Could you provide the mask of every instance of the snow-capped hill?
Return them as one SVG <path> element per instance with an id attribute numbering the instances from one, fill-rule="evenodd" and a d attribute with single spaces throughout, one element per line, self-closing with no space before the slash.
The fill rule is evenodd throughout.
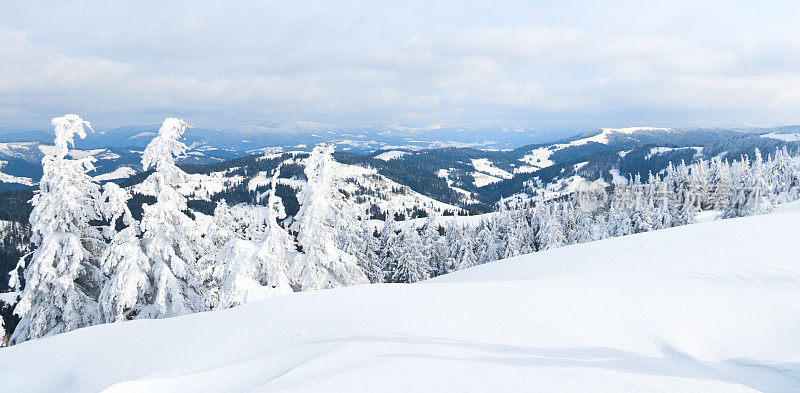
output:
<path id="1" fill-rule="evenodd" d="M 387 161 L 400 158 L 409 153 L 410 152 L 394 150 L 390 150 L 388 151 L 384 151 L 376 155 L 374 158 L 382 160 Z"/>
<path id="2" fill-rule="evenodd" d="M 616 128 L 604 128 L 600 129 L 605 133 L 617 132 L 625 134 L 632 134 L 639 131 L 653 131 L 657 130 L 662 131 L 669 131 L 673 128 L 667 127 L 659 127 L 637 126 L 632 127 Z"/>
<path id="3" fill-rule="evenodd" d="M 144 131 L 136 134 L 126 139 L 131 140 L 139 138 L 148 138 L 152 139 L 153 137 L 157 135 L 157 133 L 150 131 Z"/>
<path id="4" fill-rule="evenodd" d="M 527 173 L 532 172 L 552 166 L 557 163 L 550 158 L 556 152 L 570 148 L 586 147 L 590 148 L 589 154 L 593 153 L 597 148 L 592 148 L 591 144 L 609 145 L 622 139 L 625 142 L 637 142 L 639 141 L 631 136 L 637 133 L 658 131 L 661 132 L 669 132 L 673 129 L 662 127 L 629 127 L 625 128 L 602 128 L 596 131 L 591 131 L 558 143 L 554 143 L 547 146 L 535 148 L 518 160 L 528 165 L 517 167 L 516 173 Z"/>
<path id="5" fill-rule="evenodd" d="M 462 211 L 459 207 L 439 201 L 421 194 L 402 184 L 396 182 L 378 173 L 377 169 L 333 162 L 334 170 L 334 183 L 350 206 L 358 206 L 361 212 L 367 211 L 373 206 L 384 212 L 395 213 L 410 217 L 414 211 L 423 211 L 430 215 L 441 215 L 448 211 L 452 213 Z M 270 182 L 270 174 L 266 172 L 261 172 L 247 182 L 247 190 L 253 192 L 261 188 L 266 189 Z M 297 190 L 302 189 L 306 183 L 304 180 L 281 178 L 277 182 Z M 282 162 L 304 165 L 303 161 L 295 158 L 299 152 L 287 152 L 289 158 Z M 241 181 L 241 177 L 234 180 Z"/>
<path id="6" fill-rule="evenodd" d="M 763 138 L 768 138 L 775 139 L 788 142 L 796 142 L 800 141 L 800 133 L 766 133 L 759 136 Z"/>
<path id="7" fill-rule="evenodd" d="M 655 148 L 650 148 L 650 152 L 645 156 L 645 160 L 648 160 L 658 155 L 663 155 L 666 153 L 687 149 L 692 149 L 695 151 L 695 155 L 698 156 L 702 155 L 703 147 L 684 147 L 680 148 L 664 147 L 653 147 Z"/>
<path id="8" fill-rule="evenodd" d="M 328 392 L 377 391 L 422 391 L 673 392 L 794 392 L 800 390 L 800 248 L 795 236 L 800 230 L 800 212 L 790 212 L 705 223 L 577 245 L 487 264 L 414 285 L 378 284 L 286 295 L 232 309 L 159 320 L 141 320 L 90 327 L 0 350 L 0 381 L 8 391 L 223 391 L 313 391 Z"/>
<path id="9" fill-rule="evenodd" d="M 42 175 L 41 163 L 44 156 L 55 152 L 55 148 L 52 143 L 26 142 L 10 142 L 8 143 L 0 143 L 0 159 L 2 170 L 0 177 L 0 189 L 30 188 L 36 185 Z M 74 159 L 79 159 L 91 156 L 95 159 L 94 165 L 96 169 L 91 173 L 99 180 L 117 179 L 129 176 L 135 172 L 134 168 L 140 168 L 140 157 L 138 153 L 116 148 L 96 148 L 94 149 L 70 149 L 68 156 Z"/>
<path id="10" fill-rule="evenodd" d="M 93 180 L 100 182 L 127 178 L 137 173 L 136 170 L 126 166 L 122 166 L 111 172 L 99 175 L 93 176 Z"/>
<path id="11" fill-rule="evenodd" d="M 288 122 L 277 122 L 267 125 L 257 125 L 243 126 L 225 129 L 226 132 L 237 135 L 257 135 L 280 134 L 296 134 L 323 133 L 334 132 L 338 127 L 334 125 L 308 121 L 292 121 Z"/>
<path id="12" fill-rule="evenodd" d="M 481 159 L 472 159 L 471 162 L 476 171 L 472 173 L 476 187 L 480 187 L 484 185 L 498 182 L 504 179 L 509 179 L 513 177 L 511 173 L 496 167 L 489 159 L 483 158 Z"/>
<path id="13" fill-rule="evenodd" d="M 31 155 L 39 155 L 36 151 L 38 144 L 37 142 L 12 142 L 8 143 L 0 143 L 0 156 L 11 158 L 18 158 L 22 159 L 26 158 Z"/>
<path id="14" fill-rule="evenodd" d="M 292 121 L 290 122 L 280 122 L 273 126 L 274 129 L 279 131 L 291 133 L 301 133 L 318 132 L 331 133 L 339 127 L 334 125 L 310 121 Z"/>
<path id="15" fill-rule="evenodd" d="M 11 175 L 2 172 L 3 168 L 8 165 L 8 161 L 0 160 L 0 183 L 17 184 L 24 186 L 32 186 L 36 184 L 34 180 L 30 178 Z"/>
<path id="16" fill-rule="evenodd" d="M 793 283 L 800 291 L 800 262 L 795 262 L 794 252 L 800 251 L 800 244 L 792 240 L 792 234 L 786 232 L 800 228 L 800 202 L 796 201 L 779 206 L 773 213 L 765 215 L 707 222 L 608 239 L 520 256 L 452 273 L 426 281 L 430 283 L 442 282 L 506 281 L 553 278 L 565 275 L 595 277 L 602 281 L 622 274 L 626 280 L 644 274 L 651 278 L 662 277 L 679 277 L 714 282 L 718 277 L 731 276 L 724 283 L 744 289 L 751 284 L 777 282 Z M 594 258 L 583 257 L 592 254 Z"/>

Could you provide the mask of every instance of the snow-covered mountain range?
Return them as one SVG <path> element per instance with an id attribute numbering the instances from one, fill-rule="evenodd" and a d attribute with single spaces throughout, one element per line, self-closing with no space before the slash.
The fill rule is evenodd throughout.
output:
<path id="1" fill-rule="evenodd" d="M 349 128 L 337 125 L 306 121 L 276 122 L 266 124 L 217 129 L 196 127 L 186 136 L 187 144 L 201 144 L 224 150 L 243 152 L 259 150 L 266 146 L 279 146 L 285 148 L 297 148 L 303 145 L 312 145 L 322 142 L 334 142 L 346 149 L 362 152 L 395 147 L 418 149 L 422 148 L 457 147 L 510 148 L 538 141 L 552 139 L 553 132 L 545 132 L 519 127 L 506 127 L 498 125 L 477 127 L 453 127 L 434 124 L 423 127 L 412 127 L 396 125 L 374 125 L 356 128 Z M 133 125 L 101 130 L 87 136 L 81 145 L 93 148 L 104 147 L 144 147 L 156 133 L 158 124 L 146 125 Z M 0 129 L 0 142 L 24 142 L 31 141 L 48 142 L 52 140 L 52 132 L 39 130 L 32 131 L 14 130 L 4 130 Z"/>
<path id="2" fill-rule="evenodd" d="M 181 163 L 208 165 L 207 169 L 197 168 L 198 172 L 213 172 L 219 163 L 245 156 L 308 150 L 319 142 L 336 143 L 338 152 L 337 159 L 344 163 L 374 168 L 383 175 L 428 197 L 468 209 L 472 206 L 491 206 L 499 200 L 525 192 L 532 187 L 565 188 L 575 176 L 593 180 L 600 177 L 609 182 L 664 169 L 668 163 L 722 157 L 737 159 L 743 154 L 752 154 L 755 148 L 767 153 L 785 145 L 792 151 L 800 145 L 800 127 L 758 128 L 692 128 L 640 127 L 595 129 L 573 137 L 547 143 L 525 144 L 537 137 L 532 132 L 524 130 L 456 130 L 433 127 L 418 129 L 403 127 L 376 127 L 353 134 L 325 124 L 301 122 L 222 130 L 194 129 L 187 134 L 188 151 Z M 155 134 L 155 126 L 131 126 L 88 134 L 71 154 L 90 154 L 97 158 L 95 175 L 99 181 L 119 180 L 141 172 L 140 156 L 143 148 Z M 33 188 L 41 175 L 41 158 L 52 147 L 47 132 L 4 134 L 0 140 L 0 189 Z M 489 134 L 505 138 L 500 145 L 475 143 Z"/>

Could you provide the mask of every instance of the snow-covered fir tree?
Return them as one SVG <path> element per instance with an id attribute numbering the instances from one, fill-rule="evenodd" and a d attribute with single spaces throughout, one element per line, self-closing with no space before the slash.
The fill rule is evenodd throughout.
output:
<path id="1" fill-rule="evenodd" d="M 384 274 L 383 265 L 380 258 L 379 238 L 375 235 L 379 235 L 367 219 L 362 219 L 359 223 L 359 229 L 356 235 L 352 236 L 349 242 L 350 249 L 367 276 L 370 282 L 375 283 L 383 282 L 384 278 Z M 359 244 L 355 243 L 356 240 L 360 240 Z M 351 252 L 347 248 L 345 251 Z"/>
<path id="2" fill-rule="evenodd" d="M 444 241 L 447 252 L 445 257 L 439 265 L 439 274 L 445 274 L 458 269 L 461 262 L 461 256 L 467 251 L 463 249 L 465 245 L 464 242 L 465 235 L 462 226 L 453 218 L 446 229 L 445 237 Z"/>
<path id="3" fill-rule="evenodd" d="M 699 211 L 703 196 L 700 186 L 701 181 L 696 179 L 695 173 L 699 175 L 699 166 L 693 166 L 694 170 L 690 172 L 690 168 L 683 162 L 677 167 L 675 191 L 678 198 L 678 213 L 677 218 L 679 225 L 685 225 L 695 222 L 696 215 Z"/>
<path id="4" fill-rule="evenodd" d="M 774 203 L 779 204 L 798 199 L 798 189 L 795 176 L 794 175 L 796 171 L 794 166 L 796 162 L 793 160 L 785 146 L 776 150 L 771 166 L 767 171 L 767 181 L 771 188 L 770 193 L 775 196 Z"/>
<path id="5" fill-rule="evenodd" d="M 109 224 L 105 229 L 105 235 L 111 242 L 102 255 L 101 264 L 103 272 L 107 277 L 100 293 L 99 302 L 101 312 L 105 322 L 113 322 L 133 318 L 146 308 L 148 303 L 152 298 L 152 286 L 149 275 L 150 269 L 150 260 L 144 253 L 140 243 L 139 234 L 139 224 L 133 217 L 128 206 L 128 201 L 131 197 L 129 193 L 112 182 L 104 184 L 102 196 L 102 211 Z M 117 225 L 122 225 L 122 230 L 116 231 Z"/>
<path id="6" fill-rule="evenodd" d="M 767 172 L 767 166 L 764 162 L 759 150 L 755 149 L 754 159 L 750 166 L 748 171 L 749 175 L 745 183 L 746 195 L 746 201 L 743 207 L 743 214 L 747 216 L 767 213 L 772 210 L 772 201 L 775 197 L 768 182 L 769 176 Z"/>
<path id="7" fill-rule="evenodd" d="M 92 156 L 76 159 L 68 158 L 68 145 L 74 145 L 74 136 L 85 138 L 85 128 L 91 129 L 89 124 L 77 115 L 70 114 L 51 120 L 55 130 L 55 150 L 43 158 L 43 174 L 39 184 L 40 189 L 32 199 L 33 210 L 30 216 L 30 222 L 33 234 L 32 241 L 36 248 L 29 263 L 22 259 L 11 275 L 11 286 L 20 291 L 19 269 L 24 268 L 25 283 L 21 298 L 14 311 L 21 319 L 11 338 L 12 343 L 59 333 L 94 324 L 101 321 L 96 301 L 102 282 L 102 275 L 99 269 L 98 257 L 102 249 L 101 232 L 89 223 L 101 218 L 99 206 L 100 188 L 87 173 L 94 169 Z"/>
<path id="8" fill-rule="evenodd" d="M 433 276 L 443 274 L 439 272 L 446 268 L 445 265 L 448 255 L 445 239 L 442 235 L 440 231 L 445 231 L 436 222 L 432 217 L 428 217 L 422 229 L 421 239 L 423 248 L 427 254 L 427 262 L 430 267 L 431 275 Z"/>
<path id="9" fill-rule="evenodd" d="M 612 203 L 608 212 L 608 216 L 606 224 L 606 233 L 611 237 L 615 237 L 624 236 L 632 233 L 631 219 L 628 211 L 620 201 L 616 201 Z"/>
<path id="10" fill-rule="evenodd" d="M 374 283 L 383 282 L 383 264 L 380 259 L 378 240 L 375 235 L 375 228 L 370 224 L 368 215 L 362 214 L 358 211 L 357 205 L 344 205 L 344 209 L 350 211 L 344 213 L 358 219 L 347 226 L 346 224 L 339 233 L 339 243 L 341 248 L 344 252 L 354 256 L 358 264 L 364 271 L 370 282 Z"/>
<path id="11" fill-rule="evenodd" d="M 632 229 L 634 233 L 639 233 L 651 231 L 655 226 L 655 220 L 657 215 L 653 200 L 649 198 L 643 198 L 633 212 L 631 219 L 633 225 Z"/>
<path id="12" fill-rule="evenodd" d="M 413 224 L 403 227 L 398 237 L 397 246 L 399 249 L 399 255 L 390 266 L 390 273 L 388 277 L 388 282 L 403 283 L 412 283 L 428 279 L 431 275 L 431 269 L 428 261 L 425 255 L 425 251 L 417 229 Z"/>
<path id="13" fill-rule="evenodd" d="M 177 118 L 166 118 L 160 128 L 158 134 L 146 147 L 142 157 L 143 170 L 155 170 L 136 189 L 139 193 L 156 197 L 156 202 L 151 205 L 144 204 L 141 223 L 142 241 L 146 255 L 150 258 L 150 274 L 153 285 L 154 297 L 152 304 L 141 313 L 142 317 L 156 317 L 171 316 L 205 310 L 204 287 L 208 274 L 199 266 L 198 261 L 205 251 L 202 233 L 196 222 L 186 214 L 187 208 L 187 199 L 178 189 L 180 185 L 189 181 L 190 176 L 176 165 L 175 158 L 184 155 L 188 147 L 180 141 L 189 126 L 182 120 Z"/>
<path id="14" fill-rule="evenodd" d="M 273 175 L 267 201 L 266 229 L 260 239 L 258 239 L 256 257 L 259 268 L 259 282 L 266 290 L 268 297 L 292 292 L 291 281 L 292 281 L 290 264 L 294 261 L 296 252 L 293 238 L 278 222 L 287 218 L 282 200 L 276 193 L 277 181 L 280 171 L 280 165 Z"/>
<path id="15" fill-rule="evenodd" d="M 207 246 L 211 252 L 206 254 L 200 258 L 215 260 L 216 256 L 213 250 L 219 250 L 229 241 L 236 238 L 240 238 L 250 240 L 254 240 L 249 235 L 250 230 L 245 229 L 253 224 L 259 218 L 263 218 L 263 213 L 258 206 L 243 205 L 230 206 L 225 199 L 220 199 L 216 204 L 213 214 L 213 218 L 204 230 L 204 234 Z M 241 210 L 249 210 L 257 216 L 254 221 L 252 214 L 251 216 Z M 238 219 L 244 217 L 244 222 Z M 209 263 L 205 261 L 200 264 L 206 264 Z"/>
<path id="16" fill-rule="evenodd" d="M 534 243 L 535 237 L 533 233 L 534 227 L 527 221 L 525 211 L 509 211 L 508 216 L 506 220 L 509 226 L 503 241 L 504 258 L 508 258 L 528 253 L 533 252 L 534 248 Z"/>
<path id="17" fill-rule="evenodd" d="M 343 226 L 352 224 L 352 218 L 343 214 L 342 201 L 337 195 L 338 191 L 334 184 L 334 163 L 332 158 L 333 146 L 322 144 L 315 147 L 305 162 L 306 184 L 297 197 L 301 207 L 296 215 L 292 227 L 297 233 L 298 242 L 302 248 L 302 253 L 297 258 L 295 281 L 296 288 L 300 290 L 311 290 L 337 287 L 370 282 L 363 270 L 357 263 L 356 258 L 340 249 L 338 245 L 337 235 Z"/>
<path id="18" fill-rule="evenodd" d="M 257 261 L 255 259 L 256 250 L 255 239 L 263 235 L 263 229 L 266 225 L 266 207 L 242 204 L 229 206 L 224 199 L 217 202 L 213 217 L 204 233 L 209 251 L 198 260 L 198 266 L 211 266 L 211 278 L 205 291 L 205 304 L 209 309 L 226 308 L 263 298 L 257 281 L 258 277 Z"/>
<path id="19" fill-rule="evenodd" d="M 648 185 L 642 184 L 640 175 L 638 174 L 633 177 L 633 180 L 630 185 L 626 186 L 628 189 L 625 195 L 632 200 L 628 207 L 631 211 L 632 231 L 636 233 L 646 232 L 652 230 L 654 225 L 655 207 L 652 197 L 652 193 Z"/>
<path id="20" fill-rule="evenodd" d="M 597 240 L 597 228 L 589 212 L 587 212 L 582 209 L 576 209 L 576 215 L 577 213 L 575 228 L 569 235 L 567 240 L 569 244 L 583 243 Z"/>
<path id="21" fill-rule="evenodd" d="M 731 190 L 731 176 L 730 167 L 728 163 L 720 158 L 713 158 L 709 165 L 709 196 L 705 208 L 715 210 L 724 210 L 728 207 L 729 201 L 729 197 Z"/>
<path id="22" fill-rule="evenodd" d="M 268 211 L 261 206 L 242 203 L 232 206 L 227 204 L 225 198 L 218 201 L 213 214 L 213 218 L 205 229 L 204 235 L 209 247 L 213 250 L 221 248 L 226 242 L 234 238 L 238 238 L 251 241 L 256 241 L 264 236 L 267 229 L 265 224 Z"/>
<path id="23" fill-rule="evenodd" d="M 703 210 L 704 207 L 708 206 L 711 198 L 710 191 L 709 175 L 710 171 L 710 163 L 701 159 L 697 162 L 693 163 L 690 167 L 690 175 L 689 188 L 694 200 L 695 208 L 695 213 Z"/>
<path id="24" fill-rule="evenodd" d="M 564 240 L 564 244 L 571 244 L 569 241 L 569 234 L 575 230 L 577 225 L 577 215 L 575 211 L 574 204 L 570 201 L 565 201 L 559 204 L 560 208 L 560 212 L 562 225 L 562 231 Z"/>
<path id="25" fill-rule="evenodd" d="M 271 180 L 271 187 L 267 195 L 267 207 L 252 206 L 243 204 L 228 208 L 223 202 L 218 206 L 219 214 L 215 213 L 216 224 L 212 224 L 216 229 L 212 231 L 217 239 L 227 239 L 214 257 L 213 272 L 213 284 L 208 293 L 206 303 L 211 308 L 225 308 L 292 292 L 290 273 L 290 262 L 295 254 L 293 240 L 289 234 L 278 222 L 286 217 L 285 211 L 280 197 L 275 194 L 280 167 L 275 171 Z"/>
<path id="26" fill-rule="evenodd" d="M 467 227 L 461 227 L 459 232 L 466 235 L 457 240 L 458 244 L 457 248 L 458 252 L 457 257 L 456 270 L 461 270 L 473 267 L 479 265 L 478 260 L 475 254 L 475 250 L 474 237 L 471 233 L 471 229 Z"/>
<path id="27" fill-rule="evenodd" d="M 650 197 L 653 201 L 655 205 L 655 209 L 653 219 L 653 224 L 652 229 L 654 230 L 668 228 L 673 226 L 673 220 L 671 211 L 669 205 L 671 199 L 666 197 L 668 191 L 665 183 L 657 176 L 651 174 L 649 184 L 650 192 L 652 196 Z"/>
<path id="28" fill-rule="evenodd" d="M 481 264 L 497 260 L 501 258 L 501 250 L 496 241 L 495 233 L 493 231 L 493 226 L 490 221 L 484 220 L 480 224 L 476 234 L 476 258 L 478 263 Z"/>
<path id="29" fill-rule="evenodd" d="M 399 235 L 398 237 L 399 229 L 395 220 L 394 215 L 390 211 L 382 228 L 378 242 L 378 264 L 380 267 L 380 282 L 387 281 L 387 275 L 391 273 L 391 269 L 394 265 L 400 254 Z"/>
<path id="30" fill-rule="evenodd" d="M 539 217 L 540 227 L 537 234 L 538 251 L 546 250 L 561 247 L 566 244 L 566 240 L 562 222 L 563 218 L 560 214 L 561 210 L 558 204 L 547 204 L 537 207 L 537 216 Z"/>
<path id="31" fill-rule="evenodd" d="M 207 293 L 206 304 L 210 309 L 227 308 L 262 299 L 268 297 L 265 290 L 257 280 L 259 274 L 258 267 L 255 262 L 257 249 L 253 242 L 237 238 L 231 238 L 217 252 L 215 258 L 215 264 L 213 268 L 213 278 L 216 285 L 212 286 Z"/>

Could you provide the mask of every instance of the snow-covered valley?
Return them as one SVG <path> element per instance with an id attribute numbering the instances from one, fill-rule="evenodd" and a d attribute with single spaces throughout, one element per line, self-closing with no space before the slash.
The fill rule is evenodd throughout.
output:
<path id="1" fill-rule="evenodd" d="M 786 392 L 800 390 L 800 245 L 795 238 L 800 229 L 800 212 L 794 204 L 767 215 L 703 223 L 560 248 L 486 264 L 416 284 L 376 284 L 290 294 L 231 309 L 158 320 L 138 320 L 86 328 L 0 350 L 0 383 L 6 391 L 188 391 L 398 391 L 489 391 Z"/>

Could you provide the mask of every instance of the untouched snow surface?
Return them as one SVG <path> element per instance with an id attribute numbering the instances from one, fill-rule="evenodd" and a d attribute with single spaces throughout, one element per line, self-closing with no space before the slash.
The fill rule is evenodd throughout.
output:
<path id="1" fill-rule="evenodd" d="M 0 350 L 0 390 L 12 392 L 43 391 L 179 392 L 183 391 L 400 392 L 493 392 L 516 391 L 559 392 L 800 392 L 800 225 L 800 213 L 790 209 L 784 213 L 704 223 L 562 248 L 487 264 L 413 285 L 370 285 L 286 295 L 232 309 L 161 320 L 144 320 L 92 327 Z"/>
<path id="2" fill-rule="evenodd" d="M 795 142 L 800 141 L 800 133 L 790 133 L 786 134 L 780 133 L 770 133 L 766 134 L 759 135 L 763 138 L 768 138 L 781 140 L 787 142 Z"/>
<path id="3" fill-rule="evenodd" d="M 127 178 L 137 173 L 135 170 L 126 166 L 122 166 L 111 172 L 99 175 L 93 176 L 94 181 L 105 181 L 119 179 Z"/>
<path id="4" fill-rule="evenodd" d="M 470 172 L 474 179 L 473 184 L 477 187 L 482 187 L 486 185 L 496 183 L 501 181 L 504 179 L 509 179 L 513 177 L 513 175 L 497 167 L 488 159 L 483 158 L 481 159 L 472 159 L 471 162 L 477 172 Z"/>
<path id="5" fill-rule="evenodd" d="M 646 160 L 648 160 L 655 156 L 678 150 L 693 149 L 695 150 L 695 156 L 702 156 L 703 147 L 682 147 L 678 148 L 664 147 L 655 147 L 650 149 L 650 151 L 645 157 Z"/>
<path id="6" fill-rule="evenodd" d="M 472 175 L 474 180 L 473 183 L 475 186 L 479 188 L 487 185 L 496 183 L 502 181 L 503 179 L 480 172 L 470 172 L 470 175 Z"/>
<path id="7" fill-rule="evenodd" d="M 479 159 L 471 159 L 471 162 L 476 171 L 481 172 L 487 174 L 491 176 L 498 177 L 504 179 L 509 179 L 514 176 L 508 172 L 496 167 L 491 161 L 485 158 Z"/>
<path id="8" fill-rule="evenodd" d="M 376 159 L 387 161 L 400 158 L 409 153 L 404 151 L 387 151 L 382 153 L 375 156 Z"/>

